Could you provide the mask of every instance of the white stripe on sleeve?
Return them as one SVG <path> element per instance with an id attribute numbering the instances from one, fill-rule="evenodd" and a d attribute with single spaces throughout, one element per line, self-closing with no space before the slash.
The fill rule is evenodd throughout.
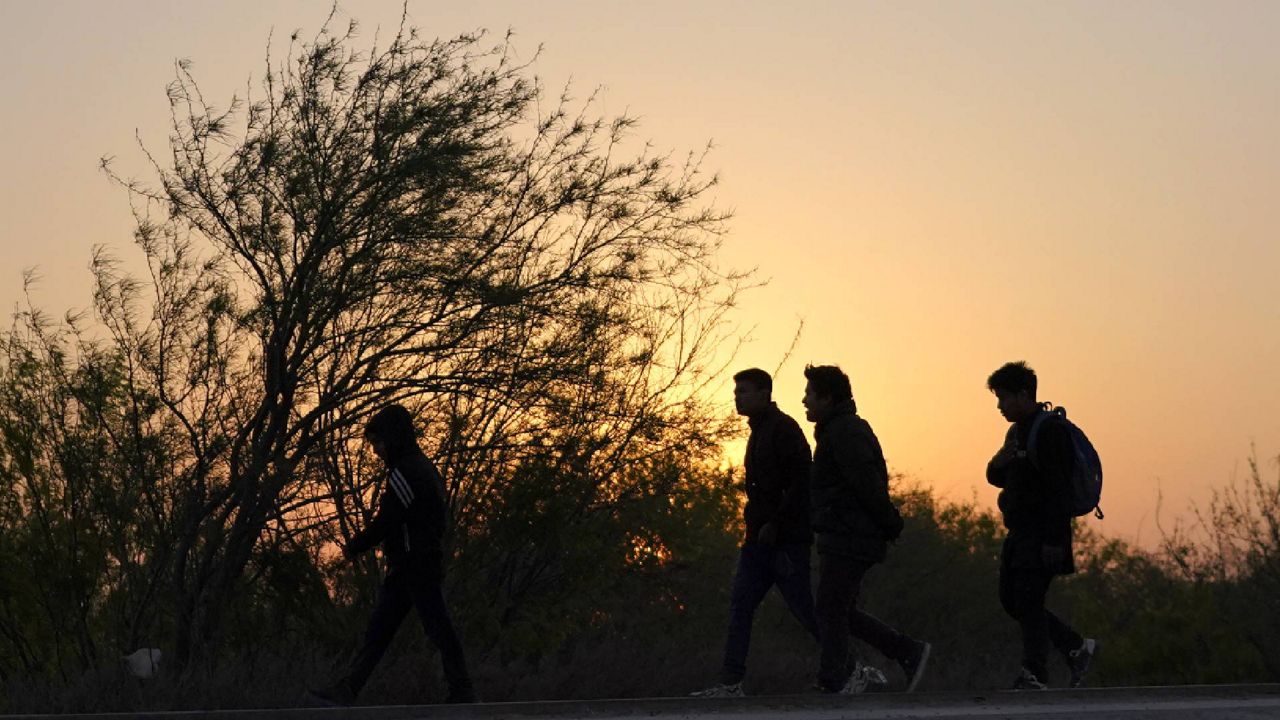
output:
<path id="1" fill-rule="evenodd" d="M 414 499 L 414 494 L 410 485 L 398 469 L 393 469 L 390 476 L 390 483 L 395 489 L 403 504 L 408 507 Z"/>
<path id="2" fill-rule="evenodd" d="M 388 484 L 402 504 L 407 507 L 409 503 L 399 482 L 395 471 L 393 470 L 388 477 Z"/>

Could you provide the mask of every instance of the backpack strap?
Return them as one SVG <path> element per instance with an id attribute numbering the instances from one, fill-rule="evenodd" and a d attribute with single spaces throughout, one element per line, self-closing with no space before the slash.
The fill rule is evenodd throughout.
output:
<path id="1" fill-rule="evenodd" d="M 1042 403 L 1041 409 L 1037 414 L 1033 421 L 1027 444 L 1027 456 L 1033 464 L 1038 466 L 1036 454 L 1038 436 L 1044 423 L 1050 419 L 1059 418 L 1065 420 L 1067 416 L 1065 408 L 1059 407 L 1053 407 L 1051 403 Z"/>

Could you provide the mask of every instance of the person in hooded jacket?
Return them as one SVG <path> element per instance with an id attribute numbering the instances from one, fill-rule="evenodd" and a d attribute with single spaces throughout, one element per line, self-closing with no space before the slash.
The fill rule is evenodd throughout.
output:
<path id="1" fill-rule="evenodd" d="M 364 436 L 376 455 L 385 463 L 386 473 L 378 510 L 367 526 L 353 536 L 342 549 L 347 561 L 380 544 L 388 568 L 361 646 L 342 679 L 325 688 L 310 690 L 314 697 L 329 704 L 348 705 L 356 699 L 410 609 L 416 609 L 427 635 L 439 650 L 448 687 L 447 704 L 476 702 L 461 642 L 450 617 L 442 589 L 444 574 L 443 539 L 447 516 L 445 489 L 442 475 L 418 446 L 411 414 L 401 405 L 389 405 L 376 412 L 366 426 Z"/>
<path id="2" fill-rule="evenodd" d="M 875 682 L 877 670 L 864 665 L 850 651 L 850 635 L 867 642 L 884 655 L 898 663 L 905 675 L 907 692 L 916 689 L 931 653 L 931 644 L 910 638 L 856 607 L 862 579 L 871 567 L 885 560 L 888 542 L 898 539 L 904 522 L 889 496 L 887 466 L 878 440 L 869 423 L 858 415 L 848 376 L 837 366 L 806 366 L 807 382 L 803 401 L 807 419 L 815 423 L 815 445 L 810 486 L 810 503 L 819 561 L 816 607 L 821 647 L 818 687 L 829 693 L 859 693 Z"/>

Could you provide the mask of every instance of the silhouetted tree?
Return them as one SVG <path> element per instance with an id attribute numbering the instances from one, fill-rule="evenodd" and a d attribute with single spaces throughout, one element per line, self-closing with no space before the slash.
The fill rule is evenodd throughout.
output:
<path id="1" fill-rule="evenodd" d="M 712 432 L 691 401 L 740 277 L 718 271 L 713 262 L 723 215 L 702 206 L 714 179 L 702 176 L 699 155 L 677 164 L 644 148 L 627 154 L 628 117 L 604 121 L 571 112 L 565 96 L 545 111 L 541 87 L 512 62 L 506 45 L 482 49 L 480 35 L 428 42 L 404 27 L 388 45 L 365 56 L 351 49 L 355 25 L 340 34 L 324 30 L 310 43 L 292 43 L 285 63 L 269 64 L 259 97 L 221 111 L 207 104 L 184 62 L 169 90 L 173 120 L 168 161 L 154 161 L 158 185 L 118 178 L 136 198 L 137 238 L 152 271 L 145 285 L 123 275 L 109 256 L 96 256 L 96 308 L 141 382 L 182 430 L 185 463 L 162 482 L 171 496 L 176 532 L 171 579 L 176 611 L 176 651 L 180 663 L 206 657 L 255 552 L 291 533 L 286 515 L 334 498 L 311 471 L 378 405 L 395 400 L 452 409 L 443 445 L 458 468 L 476 478 L 487 466 L 466 460 L 468 452 L 516 447 L 563 431 L 559 423 L 579 423 L 573 441 L 581 454 L 626 458 L 641 440 L 664 446 Z M 491 490 L 476 484 L 461 501 L 481 508 Z M 600 481 L 596 497 L 625 490 Z"/>
<path id="2" fill-rule="evenodd" d="M 121 647 L 138 647 L 152 629 L 157 614 L 154 599 L 161 590 L 172 542 L 167 515 L 168 499 L 157 493 L 168 455 L 163 440 L 166 434 L 155 400 L 128 384 L 130 369 L 113 347 L 85 339 L 79 317 L 57 325 L 32 308 L 18 313 L 12 330 L 0 336 L 0 649 L 0 676 L 51 674 L 72 678 Z"/>

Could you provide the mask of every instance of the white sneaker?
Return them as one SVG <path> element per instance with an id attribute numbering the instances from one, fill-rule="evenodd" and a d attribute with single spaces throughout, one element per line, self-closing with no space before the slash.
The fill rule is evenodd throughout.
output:
<path id="1" fill-rule="evenodd" d="M 745 697 L 741 682 L 730 684 L 720 684 L 689 694 L 693 697 L 716 698 L 738 698 Z"/>
<path id="2" fill-rule="evenodd" d="M 879 692 L 886 691 L 889 686 L 888 678 L 882 670 L 874 666 L 864 665 L 863 668 L 866 674 L 867 680 L 866 692 Z"/>
<path id="3" fill-rule="evenodd" d="M 1046 690 L 1048 686 L 1037 677 L 1036 675 L 1026 668 L 1022 668 L 1019 675 L 1015 680 L 1012 686 L 1012 690 Z"/>
<path id="4" fill-rule="evenodd" d="M 853 671 L 841 690 L 839 694 L 860 694 L 865 692 L 871 687 L 877 685 L 887 685 L 887 679 L 881 670 L 874 667 L 856 663 Z"/>

